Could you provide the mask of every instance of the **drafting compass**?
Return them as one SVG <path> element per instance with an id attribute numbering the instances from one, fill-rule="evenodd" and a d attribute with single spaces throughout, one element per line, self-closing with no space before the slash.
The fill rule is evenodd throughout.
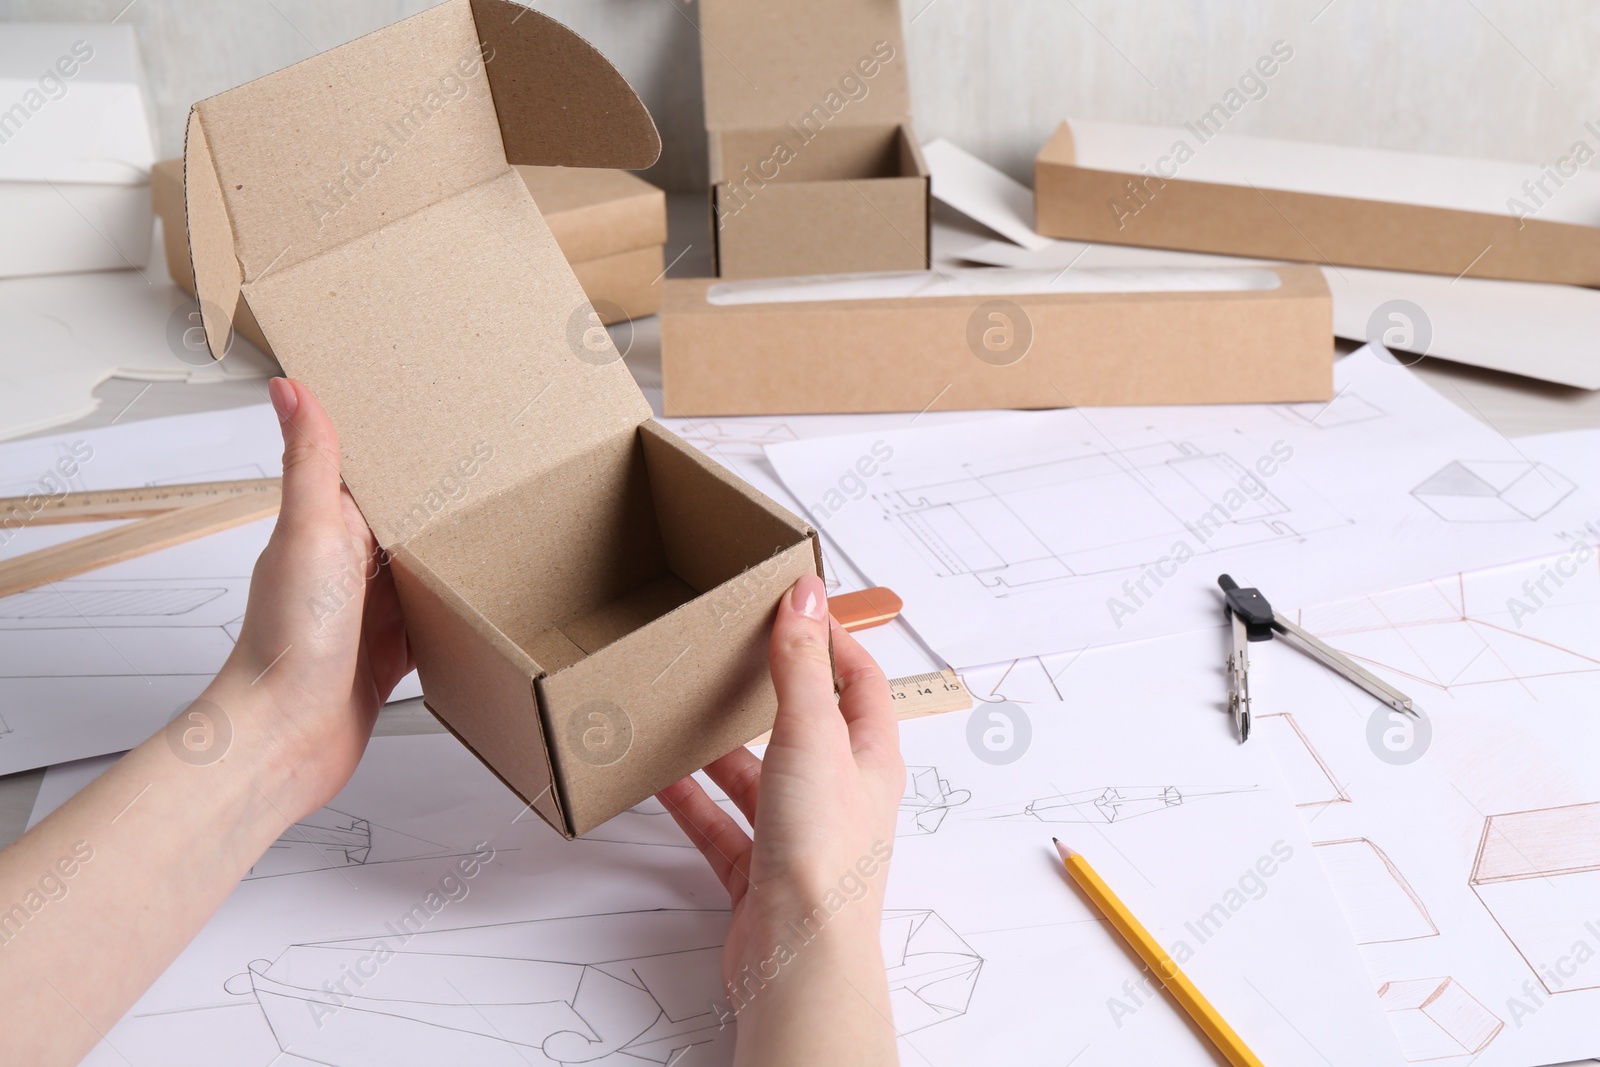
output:
<path id="1" fill-rule="evenodd" d="M 1228 574 L 1219 575 L 1218 582 L 1225 595 L 1225 609 L 1231 628 L 1231 652 L 1227 662 L 1229 677 L 1229 705 L 1240 741 L 1248 740 L 1251 730 L 1249 683 L 1248 643 L 1278 637 L 1374 696 L 1391 708 L 1409 715 L 1417 715 L 1412 699 L 1274 611 L 1270 604 L 1257 588 L 1241 588 Z"/>

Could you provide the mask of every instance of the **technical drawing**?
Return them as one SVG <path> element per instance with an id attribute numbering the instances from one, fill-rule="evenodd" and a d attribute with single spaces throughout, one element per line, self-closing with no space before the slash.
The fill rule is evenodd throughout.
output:
<path id="1" fill-rule="evenodd" d="M 1397 1036 L 1403 1055 L 1408 1062 L 1426 1062 L 1479 1054 L 1504 1029 L 1504 1023 L 1451 977 L 1386 982 L 1379 988 L 1378 995 Z"/>
<path id="2" fill-rule="evenodd" d="M 1446 522 L 1487 522 L 1530 521 L 1542 518 L 1576 490 L 1575 484 L 1546 464 L 1521 460 L 1472 461 L 1458 460 L 1446 465 L 1410 491 L 1415 498 Z"/>
<path id="3" fill-rule="evenodd" d="M 966 1014 L 984 959 L 935 913 L 927 910 L 893 910 L 884 912 L 881 938 L 896 1032 L 902 1036 Z"/>
<path id="4" fill-rule="evenodd" d="M 1187 442 L 1160 442 L 1109 452 L 1096 449 L 1057 458 L 1015 459 L 963 465 L 961 475 L 886 472 L 873 499 L 937 577 L 975 580 L 994 595 L 1055 580 L 1143 567 L 1169 551 L 1180 536 L 1199 554 L 1268 541 L 1301 537 L 1287 519 L 1290 509 L 1246 467 L 1222 451 L 1205 451 Z"/>
<path id="5" fill-rule="evenodd" d="M 1077 823 L 1110 824 L 1174 809 L 1206 799 L 1254 790 L 1256 786 L 1214 787 L 1166 786 L 1114 786 L 1081 790 L 1032 800 L 1021 809 L 985 816 L 991 819 L 1017 820 L 1026 819 L 1048 823 Z"/>
<path id="6" fill-rule="evenodd" d="M 1274 713 L 1255 716 L 1255 730 L 1267 738 L 1274 751 L 1296 807 L 1317 807 L 1340 803 L 1349 803 L 1351 799 L 1341 782 L 1290 713 Z"/>
<path id="7" fill-rule="evenodd" d="M 437 931 L 392 924 L 382 936 L 292 944 L 274 960 L 257 960 L 225 986 L 231 994 L 255 999 L 283 1053 L 333 1067 L 377 1067 L 405 1063 L 470 1063 L 501 1067 L 535 1064 L 673 1065 L 693 1049 L 693 1064 L 731 1060 L 733 1028 L 721 973 L 721 956 L 729 919 L 728 912 L 661 909 L 524 921 Z M 884 913 L 881 936 L 897 1033 L 911 1033 L 965 1014 L 984 961 L 934 911 L 892 910 Z M 744 977 L 744 996 L 757 996 L 766 981 L 752 972 Z"/>
<path id="8" fill-rule="evenodd" d="M 1314 427 L 1320 429 L 1331 429 L 1384 417 L 1386 412 L 1349 389 L 1344 389 L 1329 402 L 1315 402 L 1280 405 L 1275 409 L 1298 425 Z"/>
<path id="9" fill-rule="evenodd" d="M 131 616 L 168 618 L 191 613 L 228 592 L 226 587 L 215 585 L 176 587 L 163 583 L 126 582 L 71 585 L 64 582 L 37 588 L 0 599 L 0 620 L 44 620 L 123 619 Z"/>
<path id="10" fill-rule="evenodd" d="M 1575 955 L 1573 945 L 1588 945 L 1591 935 L 1583 919 L 1594 914 L 1594 902 L 1600 898 L 1600 801 L 1493 815 L 1486 819 L 1468 884 L 1510 942 L 1551 995 L 1600 988 L 1600 966 L 1592 951 Z"/>
<path id="11" fill-rule="evenodd" d="M 1505 596 L 1483 593 L 1469 597 L 1469 575 L 1457 574 L 1430 582 L 1301 612 L 1299 623 L 1348 656 L 1413 683 L 1446 692 L 1463 687 L 1600 671 L 1600 659 L 1482 616 L 1506 611 Z"/>
<path id="12" fill-rule="evenodd" d="M 582 836 L 579 841 L 686 848 L 695 847 L 659 800 L 652 796 Z M 743 818 L 732 801 L 710 789 L 707 794 L 727 813 L 743 826 Z"/>
<path id="13" fill-rule="evenodd" d="M 263 855 L 246 876 L 245 880 L 442 856 L 449 852 L 448 848 L 331 808 L 323 808 L 306 819 L 292 825 Z"/>
<path id="14" fill-rule="evenodd" d="M 1405 941 L 1437 936 L 1439 932 L 1423 902 L 1384 851 L 1366 837 L 1314 842 L 1322 867 L 1341 906 L 1357 943 L 1363 945 Z"/>
<path id="15" fill-rule="evenodd" d="M 535 1064 L 673 1064 L 693 1047 L 700 1062 L 710 1044 L 731 1043 L 734 1027 L 723 1025 L 721 955 L 728 922 L 727 912 L 660 910 L 537 920 L 457 929 L 413 932 L 395 927 L 382 936 L 292 945 L 274 960 L 257 960 L 228 989 L 254 996 L 283 1052 L 334 1067 L 377 1067 L 396 1063 L 396 1049 L 414 1063 L 472 1063 L 496 1067 Z"/>
<path id="16" fill-rule="evenodd" d="M 938 768 L 930 766 L 907 766 L 906 771 L 906 786 L 898 811 L 896 837 L 925 835 L 936 832 L 950 809 L 967 803 L 971 797 L 969 789 L 952 790 L 948 781 L 939 777 Z"/>

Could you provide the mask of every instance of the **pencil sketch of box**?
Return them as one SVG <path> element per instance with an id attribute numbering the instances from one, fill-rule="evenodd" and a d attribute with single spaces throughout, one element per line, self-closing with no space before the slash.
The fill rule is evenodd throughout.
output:
<path id="1" fill-rule="evenodd" d="M 901 1036 L 965 1014 L 984 960 L 933 911 L 888 911 L 884 914 L 881 935 L 895 1029 Z"/>
<path id="2" fill-rule="evenodd" d="M 1388 1014 L 1405 1059 L 1414 1063 L 1478 1054 L 1503 1030 L 1504 1024 L 1451 977 L 1386 982 L 1378 991 L 1381 1004 Z"/>
<path id="3" fill-rule="evenodd" d="M 1600 964 L 1594 951 L 1594 936 L 1585 922 L 1595 915 L 1595 902 L 1600 899 L 1600 802 L 1491 815 L 1486 819 L 1470 880 L 1472 889 L 1545 988 L 1552 994 L 1600 988 Z M 1577 945 L 1589 945 L 1589 952 L 1574 952 Z"/>
<path id="4" fill-rule="evenodd" d="M 1373 842 L 1363 837 L 1313 843 L 1319 859 L 1358 944 L 1388 943 L 1437 936 L 1438 930 L 1421 899 L 1386 853 Z"/>
<path id="5" fill-rule="evenodd" d="M 970 800 L 971 791 L 963 789 L 952 789 L 949 782 L 939 776 L 938 768 L 930 766 L 911 766 L 906 768 L 906 784 L 899 808 L 897 819 L 896 836 L 901 837 L 931 834 L 938 830 L 949 810 Z"/>
<path id="6" fill-rule="evenodd" d="M 281 1049 L 295 1057 L 336 1067 L 384 1067 L 468 1063 L 490 1067 L 615 1063 L 668 1065 L 692 1051 L 712 1062 L 733 1036 L 716 1009 L 727 912 L 662 910 L 579 916 L 437 931 L 395 927 L 383 936 L 293 945 L 272 961 L 259 960 L 249 965 L 248 985 Z"/>
<path id="7" fill-rule="evenodd" d="M 1412 495 L 1447 522 L 1487 522 L 1536 520 L 1549 512 L 1576 489 L 1571 481 L 1542 462 L 1512 461 L 1456 461 L 1448 464 L 1413 489 Z"/>

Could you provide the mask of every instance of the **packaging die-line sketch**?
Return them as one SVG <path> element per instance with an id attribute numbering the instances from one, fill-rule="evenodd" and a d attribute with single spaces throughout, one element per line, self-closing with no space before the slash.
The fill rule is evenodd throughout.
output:
<path id="1" fill-rule="evenodd" d="M 1108 451 L 1090 446 L 1076 455 L 965 465 L 959 478 L 889 469 L 882 478 L 886 488 L 872 494 L 873 501 L 936 576 L 973 578 L 995 594 L 1061 579 L 1139 569 L 1169 550 L 1176 538 L 1190 538 L 1204 553 L 1280 539 L 1303 539 L 1305 532 L 1295 528 L 1290 507 L 1234 456 L 1181 440 Z M 1257 487 L 1238 509 L 1223 508 L 1219 501 L 1242 486 Z"/>
<path id="2" fill-rule="evenodd" d="M 741 971 L 730 990 L 722 983 L 721 958 L 729 912 L 658 909 L 530 920 L 435 930 L 392 924 L 380 935 L 292 944 L 272 959 L 255 959 L 223 984 L 231 1002 L 185 1009 L 201 1012 L 256 1007 L 280 1053 L 333 1067 L 363 1067 L 399 1063 L 473 1062 L 494 1065 L 677 1064 L 693 1049 L 696 1062 L 728 1062 L 732 1054 L 733 1018 L 741 1002 L 757 996 L 771 978 Z M 888 909 L 880 929 L 896 1032 L 904 1037 L 966 1014 L 985 960 L 934 911 Z"/>

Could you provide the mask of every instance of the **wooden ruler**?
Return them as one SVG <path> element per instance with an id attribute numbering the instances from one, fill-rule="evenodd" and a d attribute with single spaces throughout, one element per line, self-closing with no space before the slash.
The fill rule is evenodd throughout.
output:
<path id="1" fill-rule="evenodd" d="M 39 496 L 0 498 L 0 528 L 17 529 L 25 526 L 130 519 L 123 525 L 0 562 L 0 598 L 273 515 L 281 504 L 281 479 L 272 478 L 68 493 L 42 502 Z"/>
<path id="2" fill-rule="evenodd" d="M 970 695 L 963 684 L 953 671 L 943 670 L 922 674 L 890 679 L 888 683 L 898 719 L 907 720 L 936 714 L 969 709 L 974 705 Z M 771 739 L 770 731 L 750 741 L 751 745 L 765 744 Z"/>
<path id="3" fill-rule="evenodd" d="M 973 707 L 972 698 L 959 678 L 950 669 L 935 672 L 891 679 L 889 685 L 899 719 L 904 720 L 953 711 L 967 710 Z"/>

